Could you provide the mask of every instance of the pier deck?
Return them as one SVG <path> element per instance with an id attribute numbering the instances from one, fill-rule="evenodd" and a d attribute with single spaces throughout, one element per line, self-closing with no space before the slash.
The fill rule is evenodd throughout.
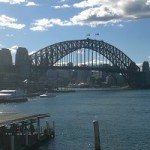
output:
<path id="1" fill-rule="evenodd" d="M 17 123 L 30 120 L 33 119 L 41 118 L 50 117 L 50 115 L 48 114 L 31 114 L 17 113 L 0 113 L 0 127 L 6 125 L 12 124 L 13 123 Z"/>
<path id="2" fill-rule="evenodd" d="M 50 115 L 48 114 L 33 114 L 13 113 L 0 113 L 0 150 L 21 150 L 30 149 L 36 147 L 40 145 L 45 141 L 50 140 L 48 139 L 54 138 L 54 128 L 50 127 L 48 122 L 46 122 L 45 126 L 40 126 L 40 119 L 44 119 L 46 117 L 50 117 Z"/>

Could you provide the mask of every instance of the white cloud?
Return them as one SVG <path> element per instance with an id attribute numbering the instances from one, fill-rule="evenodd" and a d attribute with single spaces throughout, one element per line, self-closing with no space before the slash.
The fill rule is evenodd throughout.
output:
<path id="1" fill-rule="evenodd" d="M 0 3 L 4 3 L 15 4 L 19 4 L 24 3 L 28 0 L 0 0 Z"/>
<path id="2" fill-rule="evenodd" d="M 72 25 L 71 22 L 67 21 L 61 21 L 63 20 L 56 18 L 52 19 L 42 18 L 44 19 L 35 20 L 35 23 L 33 23 L 33 27 L 30 28 L 30 30 L 35 31 L 44 31 L 51 27 L 53 27 L 55 25 L 64 26 L 68 26 Z"/>
<path id="3" fill-rule="evenodd" d="M 83 0 L 82 2 L 73 4 L 73 7 L 80 8 L 85 8 L 81 12 L 67 20 L 62 20 L 57 18 L 51 19 L 44 18 L 42 19 L 36 20 L 34 24 L 33 22 L 33 27 L 29 29 L 36 31 L 43 31 L 55 25 L 61 26 L 65 26 L 80 25 L 80 26 L 87 25 L 93 27 L 100 25 L 112 25 L 117 24 L 118 27 L 123 27 L 123 23 L 128 21 L 132 21 L 145 18 L 150 18 L 150 0 Z M 59 8 L 63 8 L 63 4 L 62 6 L 52 6 L 58 9 Z"/>
<path id="4" fill-rule="evenodd" d="M 142 68 L 143 63 L 136 63 L 137 66 L 140 67 L 141 70 Z"/>
<path id="5" fill-rule="evenodd" d="M 122 24 L 117 25 L 120 27 L 124 27 L 124 25 Z"/>
<path id="6" fill-rule="evenodd" d="M 48 30 L 46 29 L 53 26 L 50 21 L 49 19 L 45 18 L 37 20 L 36 20 L 34 24 L 33 23 L 34 26 L 30 28 L 31 30 L 36 31 L 41 31 Z"/>
<path id="7" fill-rule="evenodd" d="M 84 1 L 77 3 L 76 3 L 72 6 L 78 8 L 83 8 L 90 7 L 99 6 L 103 4 L 108 2 L 108 0 L 84 0 Z"/>
<path id="8" fill-rule="evenodd" d="M 96 26 L 102 24 L 114 24 L 120 22 L 126 21 L 139 19 L 146 18 L 150 18 L 150 0 L 110 0 L 112 1 L 106 0 L 86 0 L 79 3 L 74 4 L 73 6 L 79 8 L 86 8 L 86 9 L 82 11 L 77 15 L 71 18 L 71 20 L 74 24 L 85 25 Z"/>
<path id="9" fill-rule="evenodd" d="M 34 2 L 27 2 L 26 6 L 38 6 L 40 5 Z"/>
<path id="10" fill-rule="evenodd" d="M 92 65 L 93 63 L 94 67 L 96 65 L 102 65 L 107 63 L 105 61 L 93 59 L 93 62 L 92 60 L 90 61 L 85 62 L 86 65 Z"/>
<path id="11" fill-rule="evenodd" d="M 35 31 L 45 31 L 46 29 L 46 27 L 40 26 L 36 25 L 38 26 L 31 27 L 30 30 Z"/>
<path id="12" fill-rule="evenodd" d="M 60 2 L 65 2 L 67 0 L 60 0 Z"/>
<path id="13" fill-rule="evenodd" d="M 69 8 L 71 7 L 67 4 L 62 4 L 64 5 L 59 6 L 61 5 L 53 6 L 52 7 L 52 8 L 59 9 L 65 8 Z"/>
<path id="14" fill-rule="evenodd" d="M 146 5 L 150 5 L 150 0 L 147 0 Z"/>
<path id="15" fill-rule="evenodd" d="M 29 51 L 29 55 L 31 55 L 37 51 L 31 51 L 30 53 Z"/>
<path id="16" fill-rule="evenodd" d="M 96 26 L 100 24 L 105 24 L 112 23 L 110 24 L 117 23 L 120 21 L 122 15 L 120 11 L 114 10 L 110 8 L 108 8 L 104 6 L 101 7 L 94 8 L 90 8 L 83 11 L 77 15 L 71 18 L 71 22 L 72 20 L 73 24 L 78 25 L 85 25 Z"/>
<path id="17" fill-rule="evenodd" d="M 4 45 L 0 44 L 0 48 L 4 47 L 2 46 Z"/>
<path id="18" fill-rule="evenodd" d="M 9 49 L 10 50 L 12 54 L 16 54 L 16 52 L 19 46 L 15 45 L 13 46 L 7 49 Z"/>
<path id="19" fill-rule="evenodd" d="M 25 0 L 0 0 L 0 3 L 7 3 L 12 5 L 17 4 L 25 4 L 25 6 L 38 6 L 40 5 L 36 3 L 31 1 Z"/>
<path id="20" fill-rule="evenodd" d="M 12 34 L 6 34 L 6 37 L 14 37 L 14 35 Z"/>
<path id="21" fill-rule="evenodd" d="M 19 46 L 17 45 L 15 45 L 7 49 L 11 50 L 10 51 L 12 55 L 13 63 L 15 62 L 15 58 L 17 50 Z"/>
<path id="22" fill-rule="evenodd" d="M 4 15 L 0 15 L 0 27 L 5 28 L 21 29 L 23 29 L 25 26 L 25 24 L 21 24 L 17 23 L 17 19 L 16 18 L 12 18 L 8 16 Z"/>

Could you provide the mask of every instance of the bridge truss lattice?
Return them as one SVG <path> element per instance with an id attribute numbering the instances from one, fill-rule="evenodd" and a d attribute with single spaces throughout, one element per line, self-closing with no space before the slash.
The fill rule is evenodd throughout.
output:
<path id="1" fill-rule="evenodd" d="M 132 72 L 136 72 L 140 71 L 139 67 L 135 65 L 135 63 L 125 54 L 120 50 L 114 46 L 103 41 L 96 40 L 90 39 L 84 39 L 80 40 L 73 40 L 61 42 L 48 46 L 30 55 L 31 65 L 35 67 L 45 67 L 50 68 L 57 67 L 58 62 L 64 57 L 80 49 L 88 49 L 92 50 L 92 51 L 102 55 L 103 56 L 111 62 L 111 64 L 117 68 L 128 81 L 130 80 L 129 78 L 129 74 L 132 74 Z M 89 67 L 93 67 L 93 63 L 94 64 L 92 61 L 92 66 Z"/>

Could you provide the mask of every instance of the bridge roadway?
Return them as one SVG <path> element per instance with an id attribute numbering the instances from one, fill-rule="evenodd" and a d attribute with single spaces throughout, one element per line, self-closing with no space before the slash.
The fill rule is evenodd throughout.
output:
<path id="1" fill-rule="evenodd" d="M 58 69 L 69 70 L 67 69 L 72 70 L 89 70 L 102 71 L 114 73 L 120 73 L 120 69 L 118 67 L 108 66 L 103 67 L 101 66 L 32 66 L 32 69 L 37 70 L 51 70 L 49 69 L 56 70 Z"/>

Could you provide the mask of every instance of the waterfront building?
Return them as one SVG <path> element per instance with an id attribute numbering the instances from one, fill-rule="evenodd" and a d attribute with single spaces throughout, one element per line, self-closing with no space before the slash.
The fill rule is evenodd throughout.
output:
<path id="1" fill-rule="evenodd" d="M 42 84 L 44 85 L 42 86 L 46 86 L 54 88 L 61 86 L 67 86 L 71 79 L 72 73 L 72 71 L 71 70 L 55 69 L 49 69 L 46 73 L 42 73 L 44 74 L 39 78 L 39 83 Z"/>
<path id="2" fill-rule="evenodd" d="M 77 73 L 77 77 L 76 81 L 78 82 L 82 82 L 86 83 L 90 81 L 89 80 L 92 74 L 91 70 L 78 70 L 76 71 Z"/>
<path id="3" fill-rule="evenodd" d="M 30 74 L 30 61 L 27 49 L 22 47 L 19 47 L 17 50 L 16 54 L 15 63 L 16 70 L 19 75 L 25 78 L 29 76 Z"/>
<path id="4" fill-rule="evenodd" d="M 10 50 L 5 48 L 2 48 L 0 51 L 0 72 L 2 73 L 6 72 L 10 72 L 12 69 L 12 65 L 13 67 L 12 62 L 12 58 Z"/>
<path id="5" fill-rule="evenodd" d="M 4 48 L 0 50 L 0 89 L 5 89 L 7 88 L 12 89 L 16 88 L 16 87 L 18 84 L 18 76 L 15 72 L 15 67 L 13 65 L 12 61 L 12 57 L 11 53 L 9 49 Z"/>
<path id="6" fill-rule="evenodd" d="M 106 78 L 106 84 L 109 85 L 116 85 L 116 80 L 113 75 L 108 75 Z"/>
<path id="7" fill-rule="evenodd" d="M 116 80 L 116 85 L 120 86 L 125 85 L 127 84 L 122 74 L 116 73 L 114 74 L 113 74 Z"/>
<path id="8" fill-rule="evenodd" d="M 150 70 L 149 66 L 149 62 L 148 61 L 144 61 L 142 67 L 142 71 L 145 72 L 149 72 Z"/>

